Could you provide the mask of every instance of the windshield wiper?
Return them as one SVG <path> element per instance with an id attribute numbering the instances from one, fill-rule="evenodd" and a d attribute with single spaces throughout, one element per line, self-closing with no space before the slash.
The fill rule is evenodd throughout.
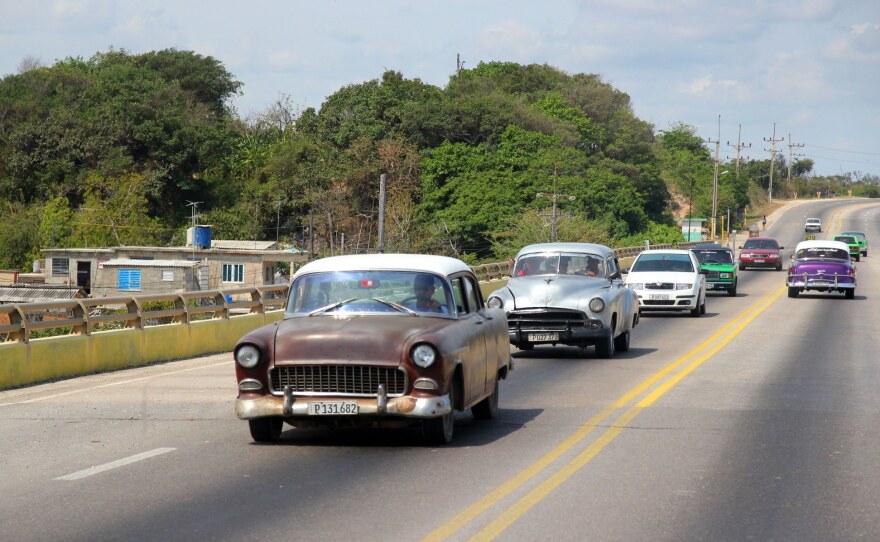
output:
<path id="1" fill-rule="evenodd" d="M 343 305 L 347 304 L 360 298 L 354 297 L 348 299 L 333 303 L 319 308 L 312 311 L 308 313 L 308 316 L 312 316 L 335 309 Z"/>
<path id="2" fill-rule="evenodd" d="M 405 306 L 395 302 L 379 298 L 372 298 L 372 300 L 386 305 L 395 309 L 401 312 L 407 313 L 412 316 L 420 316 L 417 312 Z"/>

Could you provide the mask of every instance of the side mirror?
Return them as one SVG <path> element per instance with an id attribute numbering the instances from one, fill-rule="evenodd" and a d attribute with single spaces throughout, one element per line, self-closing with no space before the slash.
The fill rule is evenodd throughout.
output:
<path id="1" fill-rule="evenodd" d="M 781 250 L 785 248 L 784 246 L 780 246 L 779 249 Z"/>
<path id="2" fill-rule="evenodd" d="M 736 248 L 741 249 L 744 247 L 742 246 L 741 245 Z"/>
<path id="3" fill-rule="evenodd" d="M 628 269 L 630 268 L 624 268 L 620 270 L 621 275 L 622 274 L 628 274 L 630 270 Z"/>

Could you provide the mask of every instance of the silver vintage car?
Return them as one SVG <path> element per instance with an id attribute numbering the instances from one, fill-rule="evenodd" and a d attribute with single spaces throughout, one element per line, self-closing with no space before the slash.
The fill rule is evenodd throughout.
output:
<path id="1" fill-rule="evenodd" d="M 593 345 L 599 358 L 611 358 L 615 351 L 625 351 L 629 349 L 631 331 L 639 322 L 638 301 L 634 292 L 624 286 L 614 251 L 604 245 L 585 243 L 547 243 L 530 245 L 522 249 L 516 257 L 507 286 L 489 294 L 487 305 L 493 308 L 503 308 L 507 315 L 510 343 L 523 350 L 529 350 L 540 344 L 579 346 L 583 348 Z"/>

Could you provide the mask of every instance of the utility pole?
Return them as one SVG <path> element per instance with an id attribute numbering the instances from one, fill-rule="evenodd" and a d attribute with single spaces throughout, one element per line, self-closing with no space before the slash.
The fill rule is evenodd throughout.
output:
<path id="1" fill-rule="evenodd" d="M 764 138 L 764 141 L 771 143 L 771 148 L 764 150 L 771 153 L 770 170 L 768 193 L 768 203 L 772 203 L 772 191 L 773 175 L 775 160 L 775 156 L 776 152 L 775 147 L 776 143 L 785 140 L 782 137 L 778 139 L 775 138 L 775 123 L 773 123 L 773 132 L 770 139 Z"/>
<path id="2" fill-rule="evenodd" d="M 569 201 L 574 201 L 577 196 L 557 193 L 556 188 L 557 171 L 554 167 L 553 190 L 552 194 L 539 192 L 535 195 L 538 197 L 546 197 L 552 200 L 551 229 L 551 242 L 556 242 L 557 238 L 556 230 L 557 204 L 559 197 L 564 198 Z"/>
<path id="3" fill-rule="evenodd" d="M 745 144 L 741 142 L 741 125 L 740 123 L 738 134 L 738 140 L 736 145 L 731 144 L 728 140 L 727 145 L 736 149 L 736 153 L 735 160 L 736 167 L 735 168 L 735 173 L 738 180 L 739 175 L 739 166 L 741 158 L 741 150 L 745 148 L 751 148 L 751 143 Z"/>
<path id="4" fill-rule="evenodd" d="M 718 118 L 718 138 L 714 142 L 708 137 L 707 142 L 715 144 L 715 152 L 713 178 L 712 208 L 711 225 L 711 230 L 710 239 L 714 241 L 715 239 L 718 192 L 719 164 L 720 134 L 720 122 L 721 116 L 719 113 Z"/>
<path id="5" fill-rule="evenodd" d="M 456 58 L 456 77 L 460 77 L 460 75 L 465 63 L 460 57 L 460 53 L 457 53 Z"/>
<path id="6" fill-rule="evenodd" d="M 790 184 L 791 178 L 792 161 L 794 156 L 805 156 L 802 154 L 797 154 L 793 153 L 793 148 L 801 148 L 805 146 L 805 145 L 801 143 L 797 144 L 792 143 L 791 135 L 789 133 L 789 142 L 788 146 L 789 150 L 788 167 L 788 181 Z"/>
<path id="7" fill-rule="evenodd" d="M 378 253 L 384 253 L 384 223 L 386 192 L 386 174 L 380 174 L 379 210 L 378 221 Z"/>

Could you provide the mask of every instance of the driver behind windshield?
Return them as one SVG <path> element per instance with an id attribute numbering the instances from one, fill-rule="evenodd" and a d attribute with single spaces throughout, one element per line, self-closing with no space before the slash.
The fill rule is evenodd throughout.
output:
<path id="1" fill-rule="evenodd" d="M 409 307 L 416 310 L 423 311 L 435 312 L 447 314 L 449 309 L 432 297 L 435 291 L 434 278 L 428 274 L 417 274 L 413 283 L 413 289 L 415 296 L 415 303 L 408 303 Z"/>

